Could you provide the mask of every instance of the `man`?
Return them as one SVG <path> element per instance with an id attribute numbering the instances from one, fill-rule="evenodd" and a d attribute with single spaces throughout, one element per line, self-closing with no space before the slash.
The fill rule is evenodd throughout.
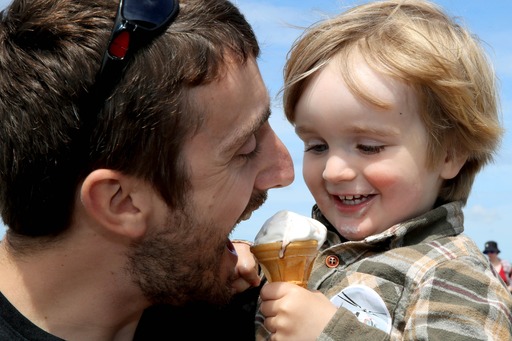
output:
<path id="1" fill-rule="evenodd" d="M 228 237 L 236 225 L 265 201 L 267 189 L 290 185 L 294 176 L 290 155 L 269 124 L 269 97 L 256 64 L 259 48 L 251 27 L 233 4 L 223 0 L 154 1 L 122 0 L 116 16 L 117 3 L 109 0 L 16 0 L 0 15 L 0 209 L 8 229 L 0 247 L 0 340 L 131 340 L 143 310 L 154 304 L 180 306 L 190 301 L 221 305 L 230 301 L 233 294 L 260 283 L 251 263 L 236 267 L 237 255 Z"/>

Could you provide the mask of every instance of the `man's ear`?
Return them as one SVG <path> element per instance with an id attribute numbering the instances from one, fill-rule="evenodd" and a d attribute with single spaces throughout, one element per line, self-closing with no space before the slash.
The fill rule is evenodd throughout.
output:
<path id="1" fill-rule="evenodd" d="M 457 176 L 461 169 L 467 161 L 468 156 L 464 153 L 462 153 L 454 149 L 446 150 L 444 159 L 442 165 L 440 176 L 444 179 L 451 179 Z"/>
<path id="2" fill-rule="evenodd" d="M 80 195 L 82 203 L 86 211 L 97 223 L 111 232 L 129 237 L 131 239 L 137 239 L 143 236 L 146 232 L 147 224 L 145 206 L 140 206 L 136 203 L 148 202 L 148 200 L 134 200 L 137 196 L 147 195 L 147 191 L 142 187 L 144 186 L 141 181 L 135 178 L 110 169 L 98 169 L 89 174 L 85 179 L 81 187 Z"/>

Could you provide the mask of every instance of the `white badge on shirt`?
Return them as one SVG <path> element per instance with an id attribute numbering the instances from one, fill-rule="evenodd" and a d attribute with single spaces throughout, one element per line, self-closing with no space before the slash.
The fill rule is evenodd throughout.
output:
<path id="1" fill-rule="evenodd" d="M 363 323 L 377 328 L 384 331 L 389 334 L 391 331 L 391 324 L 392 322 L 390 314 L 383 300 L 372 288 L 362 285 L 350 285 L 331 298 L 331 302 L 338 307 L 343 307 L 355 314 L 359 321 Z"/>

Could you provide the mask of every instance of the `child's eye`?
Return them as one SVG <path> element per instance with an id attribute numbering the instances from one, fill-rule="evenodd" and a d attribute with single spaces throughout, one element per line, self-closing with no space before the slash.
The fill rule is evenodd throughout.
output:
<path id="1" fill-rule="evenodd" d="M 325 151 L 328 150 L 328 145 L 323 143 L 316 143 L 314 144 L 305 144 L 305 152 L 309 152 L 320 153 Z"/>
<path id="2" fill-rule="evenodd" d="M 358 144 L 357 147 L 363 154 L 371 155 L 372 154 L 376 154 L 382 152 L 385 148 L 385 146 L 381 145 L 366 145 Z"/>

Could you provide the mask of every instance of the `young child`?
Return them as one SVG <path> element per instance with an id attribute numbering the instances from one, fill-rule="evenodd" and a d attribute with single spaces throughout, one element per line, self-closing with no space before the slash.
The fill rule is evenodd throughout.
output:
<path id="1" fill-rule="evenodd" d="M 304 144 L 303 177 L 316 202 L 312 215 L 329 227 L 328 239 L 315 262 L 307 290 L 289 283 L 267 283 L 262 288 L 257 338 L 275 340 L 510 340 L 512 331 L 512 297 L 475 243 L 463 233 L 463 210 L 476 174 L 493 159 L 503 133 L 499 119 L 495 75 L 478 40 L 474 36 L 435 5 L 425 1 L 393 0 L 360 5 L 332 19 L 319 23 L 308 29 L 292 47 L 285 69 L 284 103 L 286 115 Z"/>

